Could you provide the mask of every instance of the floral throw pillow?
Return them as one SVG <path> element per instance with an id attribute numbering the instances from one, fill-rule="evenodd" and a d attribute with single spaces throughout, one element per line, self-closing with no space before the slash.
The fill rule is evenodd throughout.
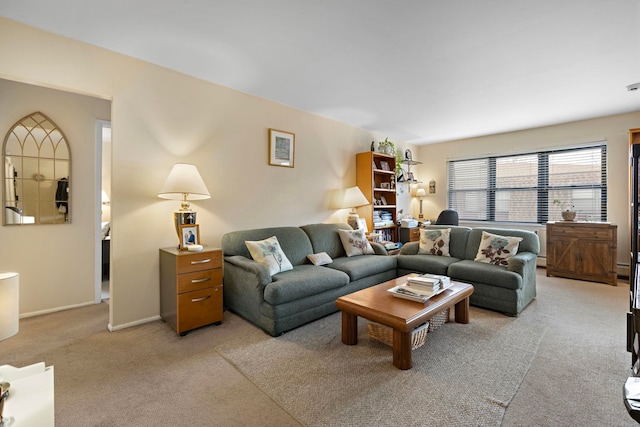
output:
<path id="1" fill-rule="evenodd" d="M 418 254 L 431 254 L 433 255 L 451 257 L 449 250 L 451 228 L 447 228 L 445 229 L 420 229 L 420 238 Z"/>
<path id="2" fill-rule="evenodd" d="M 292 265 L 282 250 L 276 236 L 273 236 L 269 238 L 261 241 L 245 241 L 245 244 L 254 260 L 266 266 L 272 276 L 275 274 L 285 271 L 294 269 Z"/>
<path id="3" fill-rule="evenodd" d="M 341 241 L 348 257 L 369 254 L 375 254 L 374 250 L 364 234 L 365 233 L 363 229 L 356 230 L 338 230 Z"/>
<path id="4" fill-rule="evenodd" d="M 517 237 L 496 235 L 489 233 L 483 231 L 479 248 L 476 257 L 473 261 L 477 261 L 506 267 L 508 264 L 508 259 L 516 254 L 519 246 L 519 242 L 524 239 Z"/>

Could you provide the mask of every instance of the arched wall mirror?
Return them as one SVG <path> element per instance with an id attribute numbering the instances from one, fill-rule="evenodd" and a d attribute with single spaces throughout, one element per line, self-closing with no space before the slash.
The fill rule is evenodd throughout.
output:
<path id="1" fill-rule="evenodd" d="M 70 187 L 71 154 L 66 138 L 54 122 L 41 112 L 35 112 L 16 122 L 5 136 L 3 147 L 3 174 L 4 178 L 3 189 L 3 225 L 40 224 L 58 224 L 71 222 L 70 207 L 71 194 Z"/>

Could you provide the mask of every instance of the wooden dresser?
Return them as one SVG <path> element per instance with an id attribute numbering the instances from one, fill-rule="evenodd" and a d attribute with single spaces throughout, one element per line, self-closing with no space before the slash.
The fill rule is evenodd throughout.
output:
<path id="1" fill-rule="evenodd" d="M 219 324 L 223 319 L 223 288 L 222 251 L 217 248 L 206 248 L 200 252 L 194 252 L 180 251 L 174 248 L 161 248 L 160 253 L 160 303 L 161 317 L 182 336 L 190 330 L 214 323 Z"/>
<path id="2" fill-rule="evenodd" d="M 606 283 L 617 286 L 617 226 L 605 223 L 562 221 L 563 222 L 549 222 L 546 227 L 547 239 L 547 263 L 546 268 L 547 276 L 557 276 L 589 281 Z"/>
<path id="3" fill-rule="evenodd" d="M 401 227 L 400 230 L 400 243 L 416 242 L 420 240 L 420 228 L 418 227 L 405 228 Z"/>

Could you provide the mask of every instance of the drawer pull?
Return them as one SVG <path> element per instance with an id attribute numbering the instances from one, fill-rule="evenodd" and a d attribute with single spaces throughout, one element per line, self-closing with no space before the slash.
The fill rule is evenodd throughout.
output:
<path id="1" fill-rule="evenodd" d="M 199 302 L 204 301 L 212 297 L 210 296 L 212 295 L 207 295 L 207 296 L 199 298 L 193 298 L 192 297 L 191 302 L 196 303 L 194 302 Z"/>
<path id="2" fill-rule="evenodd" d="M 206 260 L 192 261 L 191 260 L 191 265 L 202 264 L 208 263 L 212 260 L 210 259 L 204 259 Z"/>
<path id="3" fill-rule="evenodd" d="M 195 279 L 191 281 L 192 284 L 205 282 L 211 280 L 211 278 L 209 277 L 201 279 Z"/>

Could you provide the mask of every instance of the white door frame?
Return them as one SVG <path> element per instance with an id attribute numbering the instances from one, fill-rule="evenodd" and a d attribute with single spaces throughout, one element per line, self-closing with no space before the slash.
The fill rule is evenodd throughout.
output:
<path id="1" fill-rule="evenodd" d="M 111 129 L 111 121 L 105 120 L 96 120 L 96 153 L 95 158 L 96 163 L 95 167 L 96 173 L 95 204 L 96 208 L 95 229 L 95 252 L 94 256 L 95 260 L 95 288 L 94 301 L 97 305 L 102 299 L 102 235 L 101 231 L 102 197 L 101 198 L 102 190 L 103 148 L 103 129 Z"/>

